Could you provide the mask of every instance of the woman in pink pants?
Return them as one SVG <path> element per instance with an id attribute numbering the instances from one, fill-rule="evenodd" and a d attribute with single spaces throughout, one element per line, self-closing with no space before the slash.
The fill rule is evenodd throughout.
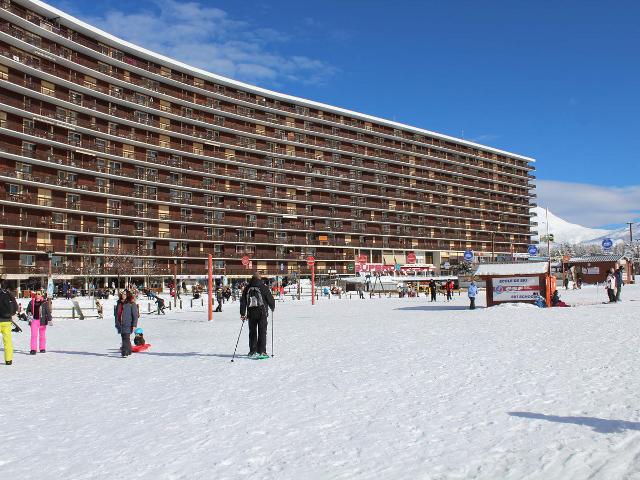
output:
<path id="1" fill-rule="evenodd" d="M 46 327 L 51 321 L 51 310 L 49 301 L 38 292 L 37 292 L 30 302 L 27 308 L 27 312 L 32 316 L 30 324 L 31 331 L 30 352 L 31 355 L 35 355 L 39 347 L 41 353 L 46 353 Z"/>

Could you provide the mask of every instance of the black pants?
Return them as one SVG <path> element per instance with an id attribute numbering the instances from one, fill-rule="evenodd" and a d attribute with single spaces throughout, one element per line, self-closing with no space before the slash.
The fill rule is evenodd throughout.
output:
<path id="1" fill-rule="evenodd" d="M 614 289 L 610 288 L 607 288 L 607 291 L 610 303 L 611 302 L 615 302 L 616 300 L 615 293 Z"/>
<path id="2" fill-rule="evenodd" d="M 130 355 L 132 352 L 131 340 L 130 337 L 131 333 L 121 333 L 122 342 L 121 351 L 122 356 Z"/>
<path id="3" fill-rule="evenodd" d="M 249 316 L 248 320 L 249 324 L 249 342 L 250 352 L 266 353 L 267 330 L 268 324 L 266 312 L 265 314 L 253 316 Z"/>
<path id="4" fill-rule="evenodd" d="M 475 309 L 475 297 L 470 297 L 470 309 Z"/>
<path id="5" fill-rule="evenodd" d="M 432 289 L 431 292 L 431 302 L 436 301 L 436 295 L 437 295 L 436 291 Z"/>
<path id="6" fill-rule="evenodd" d="M 615 301 L 618 302 L 621 300 L 621 287 L 618 287 L 616 291 L 615 297 Z"/>

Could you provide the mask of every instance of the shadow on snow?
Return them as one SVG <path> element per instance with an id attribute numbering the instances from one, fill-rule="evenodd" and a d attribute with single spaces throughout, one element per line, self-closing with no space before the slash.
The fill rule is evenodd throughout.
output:
<path id="1" fill-rule="evenodd" d="M 569 416 L 565 417 L 528 412 L 507 412 L 511 416 L 536 420 L 543 420 L 558 423 L 573 424 L 592 428 L 594 432 L 601 433 L 619 433 L 627 430 L 640 431 L 640 422 L 633 422 L 629 421 L 604 419 L 593 417 L 575 417 Z"/>
<path id="2" fill-rule="evenodd" d="M 404 307 L 400 307 L 393 310 L 414 311 L 453 311 L 470 310 L 469 306 L 459 305 L 437 304 L 428 304 L 424 305 L 410 306 Z M 482 307 L 476 306 L 476 309 L 482 309 L 486 307 Z"/>

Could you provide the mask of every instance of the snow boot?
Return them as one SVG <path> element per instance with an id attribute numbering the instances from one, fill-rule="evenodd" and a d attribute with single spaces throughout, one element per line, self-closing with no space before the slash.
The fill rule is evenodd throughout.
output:
<path id="1" fill-rule="evenodd" d="M 36 355 L 36 350 L 31 350 L 30 353 L 30 355 Z"/>
<path id="2" fill-rule="evenodd" d="M 40 353 L 46 353 L 46 350 L 42 349 L 41 348 Z"/>
<path id="3" fill-rule="evenodd" d="M 6 364 L 6 365 L 10 366 L 8 365 L 12 365 L 12 361 L 10 360 L 5 362 Z"/>

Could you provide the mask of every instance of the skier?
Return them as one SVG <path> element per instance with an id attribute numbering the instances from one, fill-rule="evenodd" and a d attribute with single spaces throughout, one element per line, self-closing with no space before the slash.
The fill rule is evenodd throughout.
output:
<path id="1" fill-rule="evenodd" d="M 30 351 L 30 355 L 35 355 L 39 346 L 40 353 L 46 353 L 46 327 L 51 321 L 51 308 L 48 300 L 38 291 L 32 298 L 27 307 L 27 313 L 31 315 L 30 326 L 31 330 Z"/>
<path id="2" fill-rule="evenodd" d="M 216 289 L 216 299 L 218 303 L 217 308 L 216 306 L 215 312 L 222 312 L 222 308 L 223 298 L 222 290 L 223 289 L 220 288 Z"/>
<path id="3" fill-rule="evenodd" d="M 166 315 L 165 310 L 165 303 L 164 299 L 163 299 L 158 296 L 156 298 L 157 309 L 157 313 L 158 315 L 163 314 L 161 315 Z"/>
<path id="4" fill-rule="evenodd" d="M 8 289 L 4 281 L 2 281 L 0 285 L 0 331 L 2 336 L 4 349 L 4 357 L 6 365 L 11 365 L 13 357 L 13 347 L 11 334 L 13 326 L 12 318 L 16 313 L 19 308 L 15 299 Z"/>
<path id="5" fill-rule="evenodd" d="M 621 290 L 624 282 L 623 279 L 623 267 L 619 266 L 617 270 L 616 270 L 614 274 L 616 281 L 616 292 L 615 301 L 617 302 L 621 301 Z"/>
<path id="6" fill-rule="evenodd" d="M 357 291 L 360 299 L 364 299 L 365 298 L 363 292 L 363 288 L 361 284 L 358 284 L 357 287 Z"/>
<path id="7" fill-rule="evenodd" d="M 446 295 L 447 301 L 448 301 L 452 300 L 453 286 L 453 281 L 448 281 L 445 283 Z"/>
<path id="8" fill-rule="evenodd" d="M 615 286 L 616 288 L 616 281 L 613 268 L 611 268 L 607 276 L 605 283 L 605 288 L 606 288 L 609 300 L 609 303 L 615 303 L 616 299 Z"/>
<path id="9" fill-rule="evenodd" d="M 471 310 L 475 309 L 475 299 L 478 292 L 478 289 L 476 284 L 473 280 L 469 285 L 468 290 L 468 296 L 470 300 L 470 308 Z"/>
<path id="10" fill-rule="evenodd" d="M 432 279 L 429 283 L 429 288 L 430 292 L 431 302 L 433 302 L 437 301 L 436 297 L 437 293 L 437 286 L 436 281 Z"/>
<path id="11" fill-rule="evenodd" d="M 268 309 L 275 310 L 275 300 L 269 289 L 263 282 L 259 273 L 254 273 L 250 281 L 243 291 L 240 300 L 240 314 L 243 322 L 248 318 L 249 324 L 249 356 L 254 356 L 258 354 L 261 356 L 266 356 L 266 344 L 268 321 Z"/>

